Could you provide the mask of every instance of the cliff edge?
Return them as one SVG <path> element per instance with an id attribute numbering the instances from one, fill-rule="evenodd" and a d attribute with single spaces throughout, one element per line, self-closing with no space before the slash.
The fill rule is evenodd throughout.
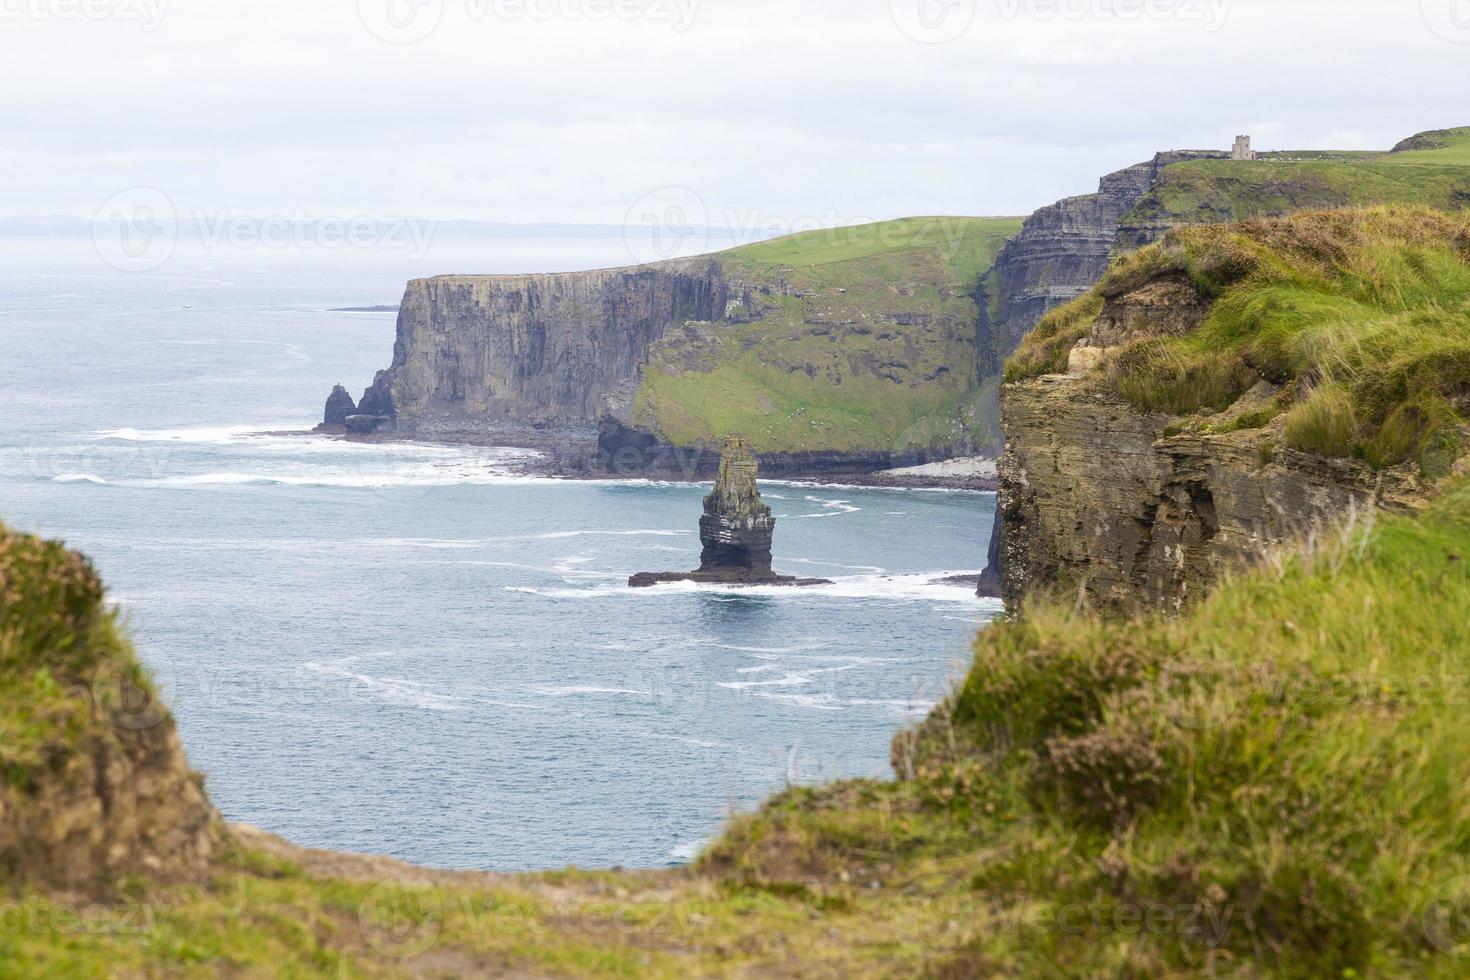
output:
<path id="1" fill-rule="evenodd" d="M 1421 208 L 1304 213 L 1286 219 L 1175 229 L 1162 242 L 1117 265 L 1093 292 L 1047 317 L 1009 363 L 1002 399 L 1007 445 L 1000 467 L 1004 535 L 1002 593 L 1013 607 L 1036 588 L 1078 591 L 1100 607 L 1177 609 L 1203 596 L 1220 576 L 1354 512 L 1414 509 L 1458 466 L 1465 450 L 1470 389 L 1470 219 Z"/>
<path id="2" fill-rule="evenodd" d="M 0 528 L 0 875 L 0 877 L 71 889 L 89 889 L 133 872 L 170 877 L 197 877 L 222 847 L 222 824 L 203 792 L 202 778 L 189 769 L 170 713 L 163 707 L 104 603 L 102 586 L 87 559 L 59 545 Z"/>

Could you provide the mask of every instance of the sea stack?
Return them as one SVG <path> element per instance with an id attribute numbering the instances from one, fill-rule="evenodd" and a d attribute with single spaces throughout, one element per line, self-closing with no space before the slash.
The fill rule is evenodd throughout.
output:
<path id="1" fill-rule="evenodd" d="M 342 385 L 338 384 L 334 388 L 326 403 L 323 424 L 327 426 L 345 426 L 347 419 L 358 413 L 358 408 L 351 395 Z"/>
<path id="2" fill-rule="evenodd" d="M 758 463 L 748 443 L 737 435 L 724 441 L 715 488 L 704 500 L 704 513 L 699 522 L 703 551 L 700 569 L 690 573 L 641 573 L 630 578 L 630 587 L 647 587 L 668 582 L 690 581 L 717 584 L 746 585 L 785 585 L 798 586 L 828 584 L 825 580 L 805 579 L 777 575 L 772 568 L 772 544 L 776 518 L 761 498 L 757 485 Z"/>

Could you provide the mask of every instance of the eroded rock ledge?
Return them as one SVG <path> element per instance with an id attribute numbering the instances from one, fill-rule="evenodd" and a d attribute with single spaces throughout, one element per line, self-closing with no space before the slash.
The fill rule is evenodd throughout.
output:
<path id="1" fill-rule="evenodd" d="M 1001 396 L 1006 448 L 1000 464 L 1000 592 L 1013 609 L 1034 589 L 1051 589 L 1077 595 L 1097 607 L 1119 611 L 1147 608 L 1175 611 L 1204 596 L 1223 573 L 1254 562 L 1273 549 L 1303 540 L 1352 513 L 1408 509 L 1426 498 L 1431 489 L 1414 466 L 1377 470 L 1362 461 L 1300 452 L 1284 445 L 1281 418 L 1262 426 L 1232 424 L 1272 403 L 1281 390 L 1264 380 L 1223 413 L 1183 417 L 1138 411 L 1103 380 L 1112 352 L 1150 337 L 1178 336 L 1198 328 L 1208 308 L 1194 289 L 1176 277 L 1152 278 L 1105 296 L 1103 309 L 1071 354 L 1069 370 L 1006 385 Z"/>

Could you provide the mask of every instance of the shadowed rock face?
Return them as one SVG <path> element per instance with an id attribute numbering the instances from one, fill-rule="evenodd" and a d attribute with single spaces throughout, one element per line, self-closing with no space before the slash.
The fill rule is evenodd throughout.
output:
<path id="1" fill-rule="evenodd" d="M 444 432 L 480 431 L 495 423 L 594 425 L 607 412 L 625 416 L 650 346 L 676 324 L 717 319 L 726 309 L 727 286 L 717 261 L 706 258 L 670 261 L 647 266 L 576 273 L 514 276 L 443 276 L 409 282 L 400 310 L 392 367 L 378 375 L 357 408 L 361 414 L 388 418 L 387 429 L 428 435 Z"/>
<path id="2" fill-rule="evenodd" d="M 804 579 L 778 575 L 772 569 L 771 553 L 775 519 L 770 508 L 761 500 L 757 484 L 758 465 L 749 445 L 743 438 L 732 437 L 724 443 L 716 485 L 704 503 L 704 513 L 700 520 L 700 534 L 703 550 L 701 567 L 693 573 L 641 573 L 630 578 L 630 587 L 650 587 L 661 583 L 690 581 L 714 584 L 745 585 L 784 585 L 799 586 L 829 584 L 826 580 Z"/>
<path id="3" fill-rule="evenodd" d="M 725 443 L 715 488 L 703 503 L 705 512 L 700 521 L 700 537 L 704 548 L 700 573 L 715 573 L 731 571 L 758 576 L 773 576 L 771 551 L 775 520 L 771 510 L 761 499 L 757 485 L 758 465 L 749 446 L 742 438 L 732 438 Z"/>
<path id="4" fill-rule="evenodd" d="M 350 394 L 342 385 L 338 384 L 334 388 L 326 403 L 324 415 L 324 425 L 345 425 L 348 418 L 358 413 L 358 407 Z"/>

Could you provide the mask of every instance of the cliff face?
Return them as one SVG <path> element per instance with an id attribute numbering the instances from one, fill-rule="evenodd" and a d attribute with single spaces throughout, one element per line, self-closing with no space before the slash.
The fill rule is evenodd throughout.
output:
<path id="1" fill-rule="evenodd" d="M 1052 375 L 1006 387 L 1003 402 L 1007 447 L 1000 465 L 1004 520 L 1002 596 L 1014 605 L 1035 585 L 1082 591 L 1099 607 L 1123 610 L 1145 607 L 1174 611 L 1203 596 L 1224 571 L 1246 567 L 1270 549 L 1304 537 L 1347 512 L 1408 505 L 1422 489 L 1401 471 L 1382 475 L 1356 460 L 1326 458 L 1279 447 L 1265 452 L 1260 432 L 1170 434 L 1172 416 L 1143 413 L 1092 384 L 1087 376 Z M 1239 408 L 1242 412 L 1274 395 L 1266 385 Z"/>
<path id="2" fill-rule="evenodd" d="M 392 367 L 378 376 L 358 406 L 361 413 L 391 417 L 399 431 L 464 430 L 495 422 L 594 424 L 604 413 L 626 414 L 634 383 L 650 346 L 673 325 L 722 316 L 728 289 L 717 263 L 706 259 L 592 272 L 535 276 L 448 276 L 410 282 L 400 310 Z"/>
<path id="3" fill-rule="evenodd" d="M 770 471 L 866 472 L 999 441 L 991 386 L 982 399 L 976 379 L 974 286 L 1001 246 L 1022 224 L 1019 218 L 919 218 L 803 233 L 707 256 L 641 267 L 544 276 L 450 276 L 412 282 L 401 306 L 393 361 L 354 408 L 344 393 L 333 393 L 323 425 L 330 431 L 388 430 L 477 441 L 525 440 L 537 448 L 556 435 L 580 441 L 575 469 L 590 463 L 594 427 L 605 421 L 616 428 L 602 445 L 604 461 L 620 458 L 619 475 L 672 471 L 660 458 L 675 448 L 708 452 L 710 468 L 724 434 L 743 431 Z"/>
<path id="4" fill-rule="evenodd" d="M 1469 432 L 1461 376 L 1445 369 L 1469 350 L 1463 322 L 1448 312 L 1464 302 L 1470 257 L 1463 219 L 1419 209 L 1309 213 L 1278 221 L 1181 229 L 1159 246 L 1115 267 L 1095 290 L 1085 320 L 1065 311 L 1043 323 L 1011 365 L 1001 401 L 1006 448 L 1000 463 L 1000 591 L 1012 607 L 1037 587 L 1083 595 L 1099 608 L 1177 610 L 1204 596 L 1219 577 L 1349 515 L 1414 509 L 1434 494 L 1439 479 L 1461 466 Z M 1394 249 L 1419 260 L 1380 273 Z M 1370 294 L 1360 285 L 1374 274 L 1380 277 Z"/>
<path id="5" fill-rule="evenodd" d="M 982 376 L 998 375 L 1006 357 L 1047 312 L 1082 295 L 1100 279 L 1122 243 L 1134 248 L 1152 242 L 1166 227 L 1153 233 L 1131 228 L 1125 243 L 1119 239 L 1122 219 L 1152 190 L 1167 166 L 1187 160 L 1228 158 L 1228 153 L 1208 151 L 1171 151 L 1101 178 L 1098 193 L 1066 199 L 1037 211 L 1025 223 L 1020 233 L 1002 249 L 982 289 L 991 301 L 984 310 L 977 338 L 981 351 L 979 368 Z"/>

